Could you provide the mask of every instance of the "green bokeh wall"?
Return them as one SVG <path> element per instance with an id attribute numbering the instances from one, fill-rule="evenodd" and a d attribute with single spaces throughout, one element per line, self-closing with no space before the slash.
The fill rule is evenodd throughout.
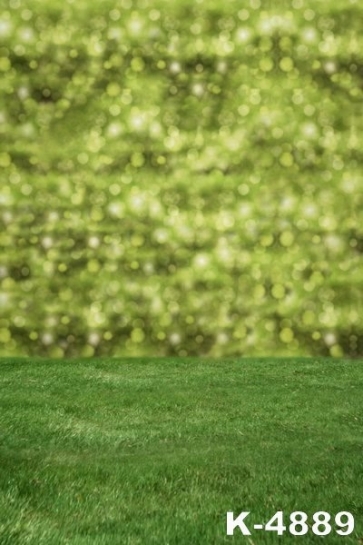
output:
<path id="1" fill-rule="evenodd" d="M 0 355 L 81 356 L 104 355 L 201 355 L 205 356 L 260 355 L 363 355 L 362 305 L 363 301 L 363 130 L 362 109 L 363 87 L 363 6 L 358 0 L 228 1 L 92 1 L 12 0 L 3 2 L 0 14 Z"/>

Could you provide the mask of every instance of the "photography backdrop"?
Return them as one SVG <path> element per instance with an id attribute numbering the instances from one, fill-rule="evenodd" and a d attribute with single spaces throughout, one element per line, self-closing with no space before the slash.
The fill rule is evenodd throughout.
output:
<path id="1" fill-rule="evenodd" d="M 2 3 L 0 22 L 0 355 L 79 356 L 164 356 L 303 355 L 362 356 L 363 250 L 363 106 L 363 7 L 358 0 L 229 1 L 209 0 L 113 0 L 9 0 Z"/>

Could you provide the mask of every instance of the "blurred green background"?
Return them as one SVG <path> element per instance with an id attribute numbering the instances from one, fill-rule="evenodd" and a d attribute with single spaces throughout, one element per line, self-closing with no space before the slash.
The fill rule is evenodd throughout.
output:
<path id="1" fill-rule="evenodd" d="M 3 0 L 0 15 L 0 355 L 54 356 L 214 356 L 363 355 L 362 305 L 363 301 L 363 130 L 362 109 L 363 87 L 363 5 L 357 0 L 230 1 L 210 0 L 118 0 L 111 1 Z"/>

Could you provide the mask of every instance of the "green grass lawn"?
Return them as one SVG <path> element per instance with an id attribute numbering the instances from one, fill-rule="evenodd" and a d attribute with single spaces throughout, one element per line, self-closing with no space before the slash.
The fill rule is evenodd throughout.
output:
<path id="1" fill-rule="evenodd" d="M 363 536 L 363 361 L 333 358 L 235 358 L 219 359 L 197 358 L 109 358 L 71 359 L 1 358 L 0 366 L 0 545 L 120 544 L 125 545 L 209 545 L 223 543 L 259 544 L 278 543 L 321 543 L 322 539 L 311 532 L 301 538 L 253 529 L 253 524 L 266 522 L 279 510 L 284 511 L 286 526 L 293 511 L 306 511 L 311 522 L 314 511 L 328 511 L 332 516 L 332 533 L 324 539 L 330 544 L 360 544 Z M 251 511 L 247 520 L 252 536 L 226 536 L 226 511 Z M 336 534 L 333 518 L 340 511 L 351 511 L 355 520 L 354 532 L 345 538 Z"/>

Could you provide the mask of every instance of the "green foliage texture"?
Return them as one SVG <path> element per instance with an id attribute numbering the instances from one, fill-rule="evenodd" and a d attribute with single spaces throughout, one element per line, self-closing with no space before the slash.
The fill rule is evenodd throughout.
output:
<path id="1" fill-rule="evenodd" d="M 116 0 L 112 1 L 3 0 L 0 18 L 0 355 L 81 356 L 172 356 L 292 355 L 355 356 L 363 355 L 363 332 L 360 313 L 363 300 L 363 216 L 362 135 L 363 61 L 362 6 L 358 0 L 227 1 L 215 0 Z"/>

